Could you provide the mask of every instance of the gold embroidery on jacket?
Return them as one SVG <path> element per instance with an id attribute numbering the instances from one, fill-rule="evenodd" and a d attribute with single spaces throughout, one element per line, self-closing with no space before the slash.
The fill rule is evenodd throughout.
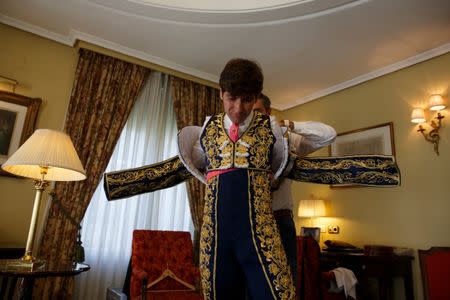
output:
<path id="1" fill-rule="evenodd" d="M 173 157 L 169 159 L 155 164 L 142 167 L 106 173 L 104 177 L 105 183 L 105 192 L 107 193 L 108 199 L 113 200 L 132 196 L 147 192 L 151 192 L 160 189 L 172 186 L 185 180 L 192 176 L 184 167 L 178 157 Z"/>
<path id="2" fill-rule="evenodd" d="M 299 181 L 329 184 L 359 184 L 373 186 L 391 186 L 400 184 L 400 173 L 393 157 L 385 156 L 386 157 L 371 155 L 365 156 L 342 157 L 310 158 L 296 158 L 294 166 L 287 178 Z"/>
<path id="3" fill-rule="evenodd" d="M 202 288 L 205 299 L 216 299 L 215 290 L 215 277 L 216 269 L 217 243 L 217 199 L 218 177 L 216 176 L 209 180 L 205 190 L 205 198 L 203 222 L 201 230 L 200 242 L 199 265 L 200 263 L 201 280 Z M 213 265 L 212 271 L 210 270 L 211 256 L 214 256 L 212 261 Z"/>
<path id="4" fill-rule="evenodd" d="M 392 166 L 393 162 L 386 160 L 380 160 L 370 158 L 365 160 L 345 159 L 337 162 L 333 162 L 328 160 L 320 161 L 311 161 L 303 159 L 296 161 L 297 168 L 308 169 L 314 169 L 335 170 L 339 170 L 348 169 L 352 167 L 363 167 L 369 169 L 384 169 L 390 166 Z"/>
<path id="5" fill-rule="evenodd" d="M 208 161 L 208 171 L 235 168 L 243 168 L 261 170 L 270 170 L 270 159 L 275 138 L 272 131 L 269 117 L 257 112 L 255 112 L 252 120 L 248 128 L 235 143 L 229 138 L 223 125 L 224 114 L 213 116 L 207 124 L 201 137 L 201 142 Z"/>
<path id="6" fill-rule="evenodd" d="M 275 220 L 272 213 L 271 201 L 270 182 L 267 173 L 249 170 L 249 181 L 253 196 L 255 214 L 254 218 L 251 218 L 251 222 L 255 222 L 254 227 L 256 231 L 251 233 L 256 236 L 258 247 L 260 251 L 257 251 L 260 262 L 271 287 L 272 293 L 276 293 L 277 299 L 289 300 L 295 298 L 295 289 L 292 276 L 282 244 Z M 268 269 L 264 268 L 260 255 L 263 255 L 267 263 Z M 267 271 L 273 279 L 269 281 Z"/>

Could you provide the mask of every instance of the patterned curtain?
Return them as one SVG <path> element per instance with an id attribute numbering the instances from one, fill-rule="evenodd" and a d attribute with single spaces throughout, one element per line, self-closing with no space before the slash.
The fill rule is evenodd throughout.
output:
<path id="1" fill-rule="evenodd" d="M 92 196 L 98 184 L 111 156 L 122 129 L 145 80 L 150 71 L 145 68 L 87 50 L 81 49 L 65 123 L 65 132 L 70 135 L 87 173 L 87 179 L 83 181 L 56 184 L 55 191 L 57 197 L 71 217 L 79 224 L 83 217 Z M 56 262 L 72 259 L 77 235 L 77 226 L 71 223 L 54 202 L 52 202 L 38 255 L 48 261 Z M 37 280 L 33 299 L 71 299 L 73 287 L 73 277 L 56 277 Z"/>
<path id="2" fill-rule="evenodd" d="M 223 112 L 223 105 L 219 94 L 219 90 L 211 87 L 196 83 L 190 81 L 172 77 L 171 83 L 172 95 L 174 103 L 174 108 L 177 119 L 177 123 L 178 129 L 191 125 L 202 126 L 206 116 Z M 199 234 L 202 222 L 205 186 L 201 182 L 194 178 L 188 181 L 187 187 L 191 214 L 195 228 L 194 235 L 194 254 L 196 262 L 198 265 L 199 245 Z"/>

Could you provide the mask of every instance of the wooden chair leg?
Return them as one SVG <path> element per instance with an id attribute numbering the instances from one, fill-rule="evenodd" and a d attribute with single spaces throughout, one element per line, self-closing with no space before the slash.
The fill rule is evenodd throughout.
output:
<path id="1" fill-rule="evenodd" d="M 146 294 L 147 280 L 145 279 L 142 280 L 141 289 L 141 298 L 142 300 L 146 300 Z"/>

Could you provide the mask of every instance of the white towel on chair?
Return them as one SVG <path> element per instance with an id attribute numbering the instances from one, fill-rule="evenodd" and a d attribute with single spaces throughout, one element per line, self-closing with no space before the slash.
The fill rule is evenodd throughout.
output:
<path id="1" fill-rule="evenodd" d="M 339 267 L 340 268 L 333 269 L 332 272 L 334 273 L 335 277 L 336 284 L 339 289 L 344 290 L 346 297 L 350 296 L 354 299 L 356 299 L 356 283 L 358 282 L 352 270 L 350 270 L 345 268 Z"/>

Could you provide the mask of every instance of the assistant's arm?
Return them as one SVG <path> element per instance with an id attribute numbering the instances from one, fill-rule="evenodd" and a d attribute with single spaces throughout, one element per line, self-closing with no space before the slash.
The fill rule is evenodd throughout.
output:
<path id="1" fill-rule="evenodd" d="M 302 122 L 292 122 L 291 120 L 290 124 L 291 132 L 289 136 L 289 141 L 290 147 L 296 154 L 300 156 L 304 156 L 332 143 L 336 137 L 336 131 L 330 126 L 326 124 L 319 122 L 312 121 Z"/>

